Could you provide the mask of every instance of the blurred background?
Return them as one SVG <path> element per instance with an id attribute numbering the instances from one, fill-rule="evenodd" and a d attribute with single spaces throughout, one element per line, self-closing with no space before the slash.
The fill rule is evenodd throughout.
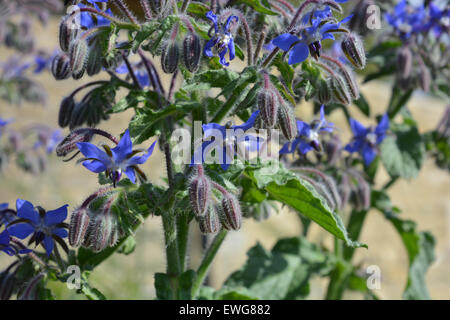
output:
<path id="1" fill-rule="evenodd" d="M 400 181 L 392 188 L 390 194 L 394 204 L 402 209 L 402 217 L 416 221 L 419 229 L 431 231 L 436 238 L 436 260 L 429 270 L 427 276 L 428 288 L 433 299 L 450 299 L 450 180 L 447 171 L 437 169 L 432 161 L 428 161 L 416 179 L 409 181 Z M 165 271 L 164 243 L 160 217 L 149 217 L 142 228 L 137 231 L 137 248 L 130 256 L 116 254 L 94 271 L 91 277 L 92 284 L 111 299 L 151 299 L 155 297 L 153 273 Z M 52 154 L 49 160 L 47 171 L 38 175 L 26 174 L 11 163 L 0 175 L 0 202 L 8 202 L 13 207 L 17 198 L 23 198 L 50 210 L 68 203 L 72 210 L 98 187 L 96 176 L 73 162 L 65 163 Z M 406 283 L 408 266 L 408 259 L 399 235 L 379 212 L 369 212 L 360 240 L 368 245 L 369 249 L 358 249 L 354 260 L 363 266 L 376 265 L 380 267 L 382 276 L 381 289 L 374 292 L 382 299 L 400 299 Z M 231 232 L 220 250 L 211 272 L 210 285 L 218 289 L 225 279 L 245 262 L 247 250 L 258 242 L 269 250 L 279 238 L 300 235 L 301 226 L 296 214 L 284 207 L 262 223 L 246 219 L 240 232 Z M 46 106 L 25 103 L 20 107 L 0 101 L 0 117 L 17 120 L 11 126 L 18 129 L 36 123 L 43 123 L 57 129 L 57 113 L 61 99 L 83 83 L 94 79 L 56 81 L 50 73 L 44 72 L 36 77 L 48 93 Z M 443 101 L 417 92 L 408 106 L 418 121 L 420 132 L 435 129 L 446 107 Z M 363 85 L 361 89 L 374 109 L 374 114 L 383 113 L 390 96 L 390 85 L 386 80 Z M 58 19 L 52 18 L 45 29 L 39 24 L 35 25 L 39 46 L 50 52 L 57 47 Z M 162 175 L 165 171 L 161 153 L 158 149 L 142 168 L 152 183 L 163 184 Z M 109 121 L 101 123 L 100 128 L 119 136 L 127 127 L 132 111 L 113 116 Z M 191 223 L 191 231 L 189 263 L 191 268 L 197 268 L 201 256 L 201 242 L 197 224 Z M 309 237 L 310 241 L 331 247 L 332 239 L 326 232 L 313 224 Z M 341 130 L 343 142 L 350 138 L 350 130 L 342 114 L 336 111 L 330 119 Z M 314 279 L 311 285 L 311 300 L 324 298 L 327 282 L 319 279 Z M 53 289 L 59 299 L 83 299 L 62 285 L 55 285 Z M 310 118 L 312 107 L 305 104 L 297 106 L 297 117 Z M 1 47 L 0 52 L 0 61 L 4 62 L 14 52 Z M 387 173 L 381 172 L 376 179 L 380 186 L 388 180 Z M 5 255 L 0 255 L 0 267 L 6 266 L 9 258 Z M 356 299 L 363 297 L 354 293 L 346 294 L 345 298 Z M 237 59 L 232 62 L 231 68 L 241 68 Z M 359 112 L 356 108 L 349 112 L 358 119 Z M 150 140 L 142 147 L 148 147 Z"/>

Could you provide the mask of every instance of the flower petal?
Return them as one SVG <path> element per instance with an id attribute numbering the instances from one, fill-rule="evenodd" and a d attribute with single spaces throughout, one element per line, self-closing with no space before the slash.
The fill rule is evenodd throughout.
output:
<path id="1" fill-rule="evenodd" d="M 367 131 L 369 130 L 356 120 L 352 118 L 351 120 L 350 118 L 350 124 L 353 134 L 357 137 L 365 136 L 367 133 Z"/>
<path id="2" fill-rule="evenodd" d="M 112 153 L 117 164 L 123 161 L 127 156 L 133 152 L 132 147 L 133 149 L 132 143 L 129 132 L 128 128 L 123 135 L 119 143 L 115 148 L 111 149 Z"/>
<path id="3" fill-rule="evenodd" d="M 246 131 L 253 127 L 256 119 L 259 114 L 260 111 L 258 110 L 252 113 L 252 114 L 249 118 L 245 123 L 241 125 L 233 126 L 233 129 L 236 130 L 243 129 L 241 130 Z"/>
<path id="4" fill-rule="evenodd" d="M 34 223 L 39 223 L 40 219 L 40 217 L 37 211 L 35 210 L 33 205 L 28 201 L 23 200 L 21 199 L 17 199 L 16 204 L 17 212 L 17 216 L 21 218 L 27 219 L 33 222 Z"/>
<path id="5" fill-rule="evenodd" d="M 8 231 L 10 235 L 16 237 L 20 239 L 24 239 L 26 238 L 35 231 L 33 226 L 27 223 L 19 223 L 8 227 Z"/>
<path id="6" fill-rule="evenodd" d="M 284 51 L 288 51 L 291 48 L 292 44 L 299 40 L 299 38 L 289 33 L 284 33 L 277 37 L 272 40 L 272 43 L 279 48 Z"/>
<path id="7" fill-rule="evenodd" d="M 307 44 L 302 42 L 298 42 L 292 49 L 289 54 L 288 64 L 293 64 L 302 62 L 306 60 L 309 55 L 309 49 Z"/>
<path id="8" fill-rule="evenodd" d="M 83 166 L 85 167 L 92 172 L 97 173 L 99 173 L 105 171 L 107 168 L 107 166 L 103 163 L 97 160 L 92 160 L 94 161 L 87 161 L 83 162 Z"/>
<path id="9" fill-rule="evenodd" d="M 126 168 L 125 173 L 131 182 L 134 184 L 136 183 L 136 178 L 135 171 L 133 167 L 130 166 Z"/>
<path id="10" fill-rule="evenodd" d="M 47 256 L 50 256 L 54 248 L 54 241 L 52 237 L 47 235 L 44 239 L 44 246 L 47 253 Z"/>
<path id="11" fill-rule="evenodd" d="M 46 212 L 44 219 L 44 223 L 48 226 L 54 225 L 60 223 L 62 223 L 67 217 L 67 209 L 68 205 L 65 205 L 57 209 L 49 211 Z"/>
<path id="12" fill-rule="evenodd" d="M 85 157 L 88 158 L 96 159 L 101 162 L 107 167 L 110 165 L 111 161 L 110 157 L 102 150 L 93 144 L 88 142 L 81 142 L 76 144 L 78 148 Z"/>

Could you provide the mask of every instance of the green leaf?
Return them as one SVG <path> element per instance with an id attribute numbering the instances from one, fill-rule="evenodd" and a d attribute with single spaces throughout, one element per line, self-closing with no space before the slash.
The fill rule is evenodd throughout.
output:
<path id="1" fill-rule="evenodd" d="M 389 136 L 384 140 L 380 147 L 381 151 L 381 159 L 387 171 L 391 177 L 413 178 L 417 176 L 425 159 L 425 146 L 416 126 L 412 124 L 406 124 L 398 125 L 392 124 L 390 129 L 395 133 L 396 138 Z"/>
<path id="2" fill-rule="evenodd" d="M 408 278 L 405 290 L 403 294 L 403 298 L 412 300 L 419 299 L 431 299 L 426 285 L 426 272 L 435 259 L 434 249 L 435 245 L 435 240 L 431 233 L 427 232 L 416 232 L 416 224 L 410 220 L 403 220 L 394 215 L 387 213 L 385 213 L 386 218 L 391 221 L 395 228 L 399 233 L 407 251 L 409 259 L 409 267 Z"/>
<path id="3" fill-rule="evenodd" d="M 225 287 L 231 289 L 235 288 L 238 293 L 241 287 L 245 287 L 250 295 L 259 299 L 279 300 L 280 299 L 301 299 L 306 297 L 309 293 L 309 279 L 314 274 L 322 274 L 331 271 L 329 258 L 315 245 L 310 243 L 303 238 L 290 238 L 280 240 L 269 253 L 259 243 L 247 252 L 248 259 L 245 265 L 240 270 L 233 273 L 225 282 Z"/>
<path id="4" fill-rule="evenodd" d="M 239 4 L 246 4 L 246 5 L 251 7 L 252 8 L 257 12 L 269 15 L 278 15 L 276 12 L 272 11 L 261 4 L 259 0 L 238 0 L 234 3 Z"/>
<path id="5" fill-rule="evenodd" d="M 404 91 L 398 87 L 393 87 L 391 96 L 388 108 L 388 114 L 390 119 L 393 119 L 397 114 L 406 104 L 412 95 L 414 91 L 415 90 L 409 89 L 411 90 Z"/>
<path id="6" fill-rule="evenodd" d="M 182 89 L 186 91 L 199 90 L 207 90 L 211 88 L 223 88 L 229 84 L 232 81 L 238 78 L 240 75 L 233 71 L 226 68 L 215 70 L 210 70 L 197 74 L 184 85 Z"/>
<path id="7" fill-rule="evenodd" d="M 389 41 L 384 41 L 370 50 L 368 54 L 368 58 L 371 58 L 375 56 L 384 54 L 389 53 L 393 50 L 397 49 L 403 45 L 403 42 L 399 40 L 393 40 Z"/>
<path id="8" fill-rule="evenodd" d="M 362 113 L 368 117 L 370 116 L 370 107 L 367 101 L 362 93 L 360 93 L 360 96 L 358 100 L 354 100 L 353 102 L 359 109 Z"/>
<path id="9" fill-rule="evenodd" d="M 129 236 L 118 249 L 117 252 L 126 255 L 133 253 L 136 247 L 136 240 L 133 236 Z"/>
<path id="10" fill-rule="evenodd" d="M 312 220 L 328 231 L 336 237 L 345 241 L 348 246 L 355 247 L 368 247 L 365 245 L 351 240 L 348 236 L 347 232 L 340 216 L 329 208 L 325 201 L 314 188 L 311 184 L 306 181 L 299 179 L 299 177 L 280 165 L 263 167 L 258 169 L 252 168 L 246 169 L 246 175 L 255 182 L 258 188 L 267 191 L 271 199 L 276 200 L 288 205 L 303 215 Z"/>

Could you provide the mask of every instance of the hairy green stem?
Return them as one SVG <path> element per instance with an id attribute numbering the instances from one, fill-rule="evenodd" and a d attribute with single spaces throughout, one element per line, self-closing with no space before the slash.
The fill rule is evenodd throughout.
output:
<path id="1" fill-rule="evenodd" d="M 179 263 L 181 272 L 183 272 L 185 269 L 187 253 L 188 242 L 189 234 L 189 229 L 188 214 L 179 214 L 177 217 L 177 239 L 178 245 Z"/>
<path id="2" fill-rule="evenodd" d="M 198 292 L 206 277 L 213 261 L 227 234 L 227 230 L 221 230 L 215 237 L 210 246 L 205 254 L 201 263 L 197 271 L 197 276 L 192 287 L 192 297 L 194 300 L 198 293 Z"/>

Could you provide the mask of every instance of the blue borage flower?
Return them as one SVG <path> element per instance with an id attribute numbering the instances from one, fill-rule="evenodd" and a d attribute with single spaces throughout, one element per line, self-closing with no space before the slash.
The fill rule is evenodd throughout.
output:
<path id="1" fill-rule="evenodd" d="M 351 153 L 356 152 L 360 153 L 362 155 L 364 162 L 366 166 L 370 165 L 374 159 L 377 153 L 377 147 L 385 138 L 386 132 L 389 128 L 389 117 L 385 113 L 376 128 L 374 129 L 370 127 L 367 128 L 354 119 L 350 119 L 350 124 L 352 131 L 354 135 L 353 141 L 346 146 L 345 150 Z"/>
<path id="2" fill-rule="evenodd" d="M 332 132 L 334 129 L 334 124 L 326 121 L 325 116 L 324 109 L 323 104 L 320 109 L 320 121 L 314 121 L 310 124 L 299 120 L 297 120 L 297 126 L 298 136 L 291 142 L 286 142 L 280 151 L 280 154 L 286 154 L 296 152 L 294 151 L 298 149 L 302 154 L 306 154 L 313 149 L 319 152 L 320 148 L 320 143 L 319 136 L 321 132 Z"/>
<path id="3" fill-rule="evenodd" d="M 311 20 L 315 18 L 322 19 L 328 18 L 332 16 L 332 9 L 327 5 L 323 5 L 317 4 L 319 5 L 316 5 L 315 9 L 307 13 L 303 16 L 302 21 L 305 24 L 309 23 Z M 334 0 L 334 2 L 339 3 L 344 3 L 348 1 L 346 0 Z"/>
<path id="4" fill-rule="evenodd" d="M 439 35 L 445 30 L 441 19 L 450 17 L 450 10 L 446 8 L 441 10 L 436 4 L 432 2 L 426 7 L 422 4 L 418 6 L 414 6 L 410 4 L 406 0 L 402 0 L 395 6 L 393 12 L 385 13 L 385 18 L 390 25 L 393 26 L 403 40 L 407 40 L 414 34 L 431 31 L 432 29 L 435 33 L 437 37 Z"/>
<path id="5" fill-rule="evenodd" d="M 229 122 L 227 125 L 223 126 L 216 123 L 210 123 L 202 126 L 204 133 L 203 140 L 213 137 L 220 137 L 223 144 L 222 152 L 218 155 L 216 155 L 219 159 L 222 169 L 226 171 L 234 159 L 236 152 L 244 151 L 242 149 L 243 147 L 246 151 L 253 152 L 259 150 L 259 147 L 262 142 L 262 138 L 249 134 L 247 131 L 253 128 L 256 119 L 260 111 L 256 110 L 246 122 L 241 125 L 232 125 Z M 200 164 L 205 162 L 205 155 L 217 148 L 217 143 L 212 143 L 216 140 L 211 140 L 209 141 L 204 141 L 201 146 L 195 150 L 191 165 L 196 164 Z"/>
<path id="6" fill-rule="evenodd" d="M 205 46 L 204 50 L 204 54 L 209 57 L 219 56 L 219 62 L 224 66 L 229 66 L 229 64 L 225 58 L 226 53 L 229 52 L 229 61 L 233 60 L 235 57 L 235 47 L 234 43 L 233 36 L 230 31 L 231 24 L 234 19 L 236 24 L 239 20 L 238 16 L 233 15 L 229 16 L 224 26 L 219 26 L 218 23 L 217 17 L 212 11 L 206 12 L 206 17 L 212 21 L 214 25 L 214 29 L 215 33 Z"/>
<path id="7" fill-rule="evenodd" d="M 146 175 L 136 166 L 145 163 L 152 153 L 155 145 L 156 141 L 149 147 L 144 155 L 138 156 L 134 156 L 137 154 L 146 151 L 141 149 L 137 150 L 133 150 L 132 142 L 130 137 L 129 130 L 127 129 L 116 147 L 111 150 L 107 145 L 103 145 L 104 151 L 93 144 L 88 142 L 83 142 L 77 143 L 77 147 L 86 158 L 80 160 L 87 169 L 95 173 L 100 173 L 106 171 L 106 175 L 109 176 L 115 186 L 120 179 L 123 171 L 133 184 L 136 182 L 136 171 L 144 180 Z"/>
<path id="8" fill-rule="evenodd" d="M 8 224 L 7 229 L 10 235 L 20 239 L 24 239 L 31 235 L 29 244 L 35 243 L 37 247 L 41 243 L 44 247 L 48 257 L 52 253 L 56 241 L 62 246 L 65 251 L 69 251 L 63 239 L 69 235 L 67 231 L 68 225 L 64 221 L 67 217 L 67 204 L 57 209 L 45 212 L 45 210 L 39 207 L 35 207 L 29 202 L 18 198 L 16 202 L 17 215 L 18 219 Z"/>
<path id="9" fill-rule="evenodd" d="M 136 77 L 139 83 L 143 88 L 149 86 L 150 84 L 150 79 L 147 71 L 138 69 L 134 71 Z M 116 68 L 115 72 L 119 74 L 129 74 L 129 71 L 127 67 L 125 62 L 123 62 L 120 66 Z"/>
<path id="10" fill-rule="evenodd" d="M 11 256 L 15 254 L 16 253 L 14 249 L 10 246 L 10 238 L 9 234 L 7 230 L 5 230 L 1 233 L 0 234 L 0 251 L 2 251 L 6 253 Z"/>
<path id="11" fill-rule="evenodd" d="M 302 62 L 306 60 L 310 54 L 317 59 L 320 55 L 321 47 L 322 49 L 321 41 L 328 39 L 335 40 L 333 33 L 336 32 L 342 32 L 341 25 L 347 23 L 352 18 L 352 14 L 337 23 L 333 23 L 317 18 L 312 20 L 312 25 L 301 30 L 300 33 L 300 38 L 290 33 L 284 33 L 272 40 L 272 44 L 289 54 L 288 63 L 293 64 Z"/>
<path id="12" fill-rule="evenodd" d="M 17 218 L 14 211 L 11 209 L 9 209 L 9 207 L 8 203 L 0 203 L 0 228 L 2 225 L 6 225 L 9 223 L 13 221 Z"/>
<path id="13" fill-rule="evenodd" d="M 90 29 L 94 27 L 106 26 L 110 25 L 110 20 L 102 16 L 98 15 L 96 15 L 96 22 L 94 21 L 93 14 L 89 12 L 82 12 L 80 16 L 80 22 L 81 26 Z M 87 2 L 95 7 L 95 9 L 100 10 L 100 9 L 96 3 L 97 2 L 101 2 L 105 3 L 109 1 L 107 0 L 101 0 L 95 1 L 91 0 L 87 0 Z M 113 15 L 111 9 L 107 9 L 107 10 L 103 12 L 110 16 L 112 16 Z M 84 8 L 88 6 L 81 3 L 76 5 L 80 8 Z"/>

